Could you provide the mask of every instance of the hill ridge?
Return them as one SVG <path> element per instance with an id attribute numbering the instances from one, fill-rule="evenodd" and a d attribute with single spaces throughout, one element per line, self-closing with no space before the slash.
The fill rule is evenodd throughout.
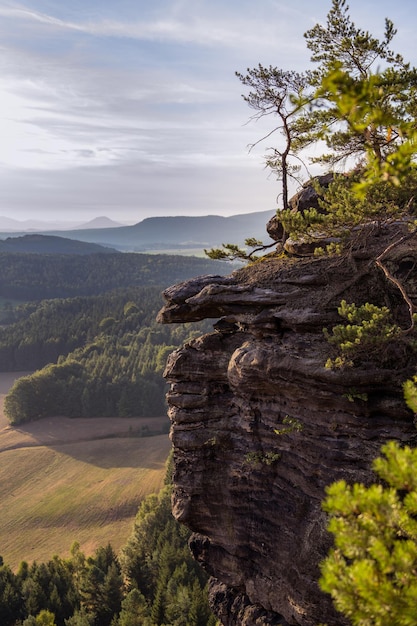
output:
<path id="1" fill-rule="evenodd" d="M 205 248 L 219 246 L 223 243 L 230 242 L 242 245 L 249 236 L 266 241 L 269 237 L 266 232 L 265 223 L 276 214 L 275 210 L 229 216 L 210 215 L 202 216 L 152 216 L 130 226 L 123 226 L 104 228 L 78 228 L 64 231 L 50 230 L 39 231 L 37 234 L 66 237 L 76 240 L 115 248 L 122 251 L 143 251 L 159 249 L 182 248 Z M 26 233 L 16 232 L 13 236 L 20 236 Z"/>

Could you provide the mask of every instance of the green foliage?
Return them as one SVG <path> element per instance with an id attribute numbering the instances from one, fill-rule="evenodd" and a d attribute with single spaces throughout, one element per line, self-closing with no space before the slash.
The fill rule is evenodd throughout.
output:
<path id="1" fill-rule="evenodd" d="M 389 181 L 378 179 L 363 186 L 364 169 L 360 168 L 343 175 L 335 175 L 334 179 L 327 188 L 315 187 L 320 196 L 320 210 L 313 208 L 303 212 L 283 211 L 278 212 L 279 218 L 291 238 L 296 239 L 300 238 L 317 239 L 317 235 L 336 238 L 337 240 L 321 253 L 341 252 L 348 241 L 360 237 L 364 228 L 370 225 L 374 228 L 379 228 L 385 224 L 402 217 L 412 215 L 414 207 L 414 198 L 417 192 L 417 170 L 413 165 L 408 172 L 401 186 L 394 186 Z M 358 194 L 359 186 L 362 191 Z"/>
<path id="2" fill-rule="evenodd" d="M 335 325 L 330 334 L 327 329 L 322 330 L 329 342 L 337 348 L 338 354 L 334 359 L 329 359 L 325 366 L 329 368 L 339 368 L 356 364 L 379 356 L 382 363 L 384 359 L 384 351 L 387 344 L 397 339 L 402 333 L 401 327 L 391 321 L 391 311 L 386 307 L 381 307 L 368 303 L 357 307 L 354 303 L 349 304 L 343 300 L 338 310 L 339 314 L 347 320 L 347 324 Z"/>
<path id="3" fill-rule="evenodd" d="M 356 185 L 356 190 L 362 198 L 369 187 L 382 180 L 398 186 L 407 178 L 412 168 L 412 161 L 417 151 L 416 136 L 414 128 L 414 113 L 410 116 L 406 104 L 407 100 L 415 101 L 416 71 L 399 73 L 390 68 L 381 73 L 356 79 L 341 69 L 340 64 L 336 62 L 334 67 L 323 80 L 322 87 L 327 99 L 334 103 L 335 116 L 340 123 L 344 123 L 346 130 L 331 134 L 327 139 L 328 144 L 338 153 L 338 158 L 349 156 L 353 153 L 362 153 L 367 157 L 362 172 L 362 181 Z"/>
<path id="4" fill-rule="evenodd" d="M 94 556 L 82 560 L 82 566 L 77 570 L 78 588 L 80 596 L 80 605 L 88 615 L 93 617 L 92 622 L 93 626 L 110 626 L 114 615 L 120 613 L 123 594 L 123 583 L 120 566 L 116 555 L 110 545 L 98 548 Z M 76 562 L 80 565 L 80 558 Z"/>
<path id="5" fill-rule="evenodd" d="M 54 614 L 47 610 L 41 610 L 39 614 L 35 617 L 34 624 L 37 626 L 56 626 L 55 618 Z M 27 623 L 27 620 L 25 620 L 24 625 L 26 621 Z"/>
<path id="6" fill-rule="evenodd" d="M 312 52 L 311 60 L 319 64 L 319 68 L 315 70 L 312 80 L 315 84 L 320 83 L 321 78 L 333 64 L 335 60 L 339 60 L 347 71 L 353 75 L 365 75 L 375 63 L 377 65 L 383 60 L 400 66 L 404 65 L 401 55 L 396 55 L 390 50 L 389 46 L 396 33 L 392 22 L 386 18 L 384 37 L 382 42 L 373 37 L 369 32 L 357 28 L 350 18 L 348 13 L 349 7 L 345 0 L 332 0 L 332 6 L 328 14 L 326 25 L 318 23 L 304 35 L 308 49 Z"/>
<path id="7" fill-rule="evenodd" d="M 364 226 L 374 224 L 379 227 L 388 221 L 410 215 L 414 199 L 417 179 L 414 159 L 417 152 L 417 132 L 414 127 L 417 110 L 417 69 L 404 62 L 404 58 L 389 48 L 396 32 L 392 22 L 386 18 L 384 36 L 381 41 L 353 23 L 346 0 L 333 0 L 325 25 L 317 24 L 304 35 L 312 55 L 311 60 L 319 66 L 313 71 L 299 73 L 260 65 L 236 76 L 251 91 L 242 97 L 255 112 L 254 119 L 270 115 L 277 119 L 273 127 L 255 145 L 277 133 L 282 137 L 277 147 L 270 148 L 265 161 L 282 182 L 282 210 L 278 211 L 278 218 L 283 228 L 283 241 L 288 235 L 293 239 L 301 238 L 307 241 L 323 236 L 337 239 L 317 249 L 317 254 L 341 254 L 345 240 L 360 237 Z M 301 212 L 288 208 L 288 179 L 298 176 L 299 165 L 291 161 L 295 157 L 302 162 L 300 156 L 305 148 L 312 146 L 320 148 L 324 141 L 329 152 L 309 160 L 333 168 L 348 168 L 349 176 L 338 175 L 328 190 L 321 190 L 323 197 L 320 210 L 311 207 Z M 205 253 L 212 259 L 254 259 L 254 251 L 249 253 L 232 242 Z"/>
<path id="8" fill-rule="evenodd" d="M 22 618 L 24 614 L 23 600 L 21 591 L 20 580 L 7 565 L 3 564 L 1 559 L 0 572 L 0 623 L 4 626 L 12 626 L 16 620 Z"/>
<path id="9" fill-rule="evenodd" d="M 297 211 L 287 210 L 283 210 L 278 213 L 279 219 L 283 226 L 285 231 L 291 238 L 296 239 L 307 236 L 308 237 L 313 237 L 320 233 L 324 233 L 329 220 L 329 218 L 324 214 L 320 212 L 315 208 L 305 210 L 303 213 Z"/>
<path id="10" fill-rule="evenodd" d="M 327 256 L 336 256 L 342 254 L 344 248 L 342 242 L 331 242 L 333 243 L 327 244 L 323 247 L 314 247 L 314 256 L 318 257 L 326 255 Z"/>
<path id="11" fill-rule="evenodd" d="M 330 225 L 334 229 L 338 228 L 341 233 L 369 223 L 375 223 L 379 226 L 393 219 L 397 219 L 408 214 L 413 207 L 413 199 L 417 189 L 417 170 L 413 167 L 408 174 L 402 187 L 397 187 L 384 180 L 377 180 L 371 184 L 369 182 L 364 193 L 358 195 L 355 191 L 363 179 L 363 171 L 360 167 L 346 175 L 336 176 L 334 180 L 323 193 L 322 208 L 329 216 Z"/>
<path id="12" fill-rule="evenodd" d="M 303 430 L 303 426 L 301 422 L 297 419 L 293 417 L 285 416 L 282 422 L 282 427 L 274 429 L 275 434 L 279 435 L 283 435 L 290 434 L 296 432 L 300 432 Z"/>
<path id="13" fill-rule="evenodd" d="M 416 176 L 413 161 L 417 151 L 417 133 L 415 126 L 417 107 L 417 71 L 391 50 L 390 45 L 396 33 L 393 23 L 386 19 L 384 36 L 381 41 L 353 23 L 345 0 L 333 0 L 325 24 L 317 24 L 304 34 L 312 59 L 318 68 L 303 75 L 260 65 L 244 74 L 236 73 L 242 83 L 251 89 L 245 100 L 256 111 L 255 118 L 273 114 L 279 121 L 266 135 L 267 139 L 278 130 L 283 137 L 282 146 L 271 149 L 267 163 L 283 181 L 283 210 L 277 214 L 286 234 L 294 238 L 315 238 L 320 235 L 348 238 L 354 229 L 374 221 L 379 225 L 390 219 L 397 219 L 409 211 L 414 195 Z M 341 165 L 351 171 L 350 177 L 339 176 L 324 194 L 322 210 L 308 209 L 302 214 L 288 209 L 286 181 L 291 174 L 290 158 L 309 145 L 320 146 L 325 141 L 329 152 L 310 160 L 334 168 Z M 239 251 L 228 248 L 220 258 L 228 258 Z M 322 248 L 319 253 L 335 253 L 335 246 L 330 250 Z M 409 196 L 404 200 L 404 189 Z"/>
<path id="14" fill-rule="evenodd" d="M 417 374 L 410 379 L 406 381 L 403 386 L 404 396 L 407 405 L 413 412 L 417 414 Z"/>
<path id="15" fill-rule="evenodd" d="M 251 465 L 264 464 L 269 466 L 274 464 L 280 460 L 281 456 L 280 452 L 270 451 L 264 451 L 266 452 L 258 451 L 254 451 L 246 454 L 245 457 L 245 462 Z"/>
<path id="16" fill-rule="evenodd" d="M 110 544 L 97 549 L 93 556 L 86 557 L 76 542 L 72 547 L 70 559 L 65 560 L 55 557 L 50 562 L 29 565 L 23 561 L 16 574 L 0 561 L 0 626 L 16 626 L 23 623 L 29 626 L 110 626 L 215 626 L 216 620 L 209 610 L 207 595 L 207 576 L 193 559 L 188 547 L 189 531 L 175 521 L 171 512 L 171 479 L 172 465 L 167 463 L 166 485 L 162 491 L 143 500 L 136 517 L 133 532 L 120 556 L 115 554 Z"/>
<path id="17" fill-rule="evenodd" d="M 216 248 L 208 250 L 204 250 L 205 254 L 211 259 L 220 260 L 228 260 L 232 261 L 236 260 L 249 261 L 255 261 L 260 258 L 256 254 L 256 252 L 264 251 L 272 246 L 277 244 L 265 245 L 261 241 L 254 238 L 249 238 L 245 240 L 246 250 L 235 244 L 230 243 L 222 244 L 222 248 Z M 247 248 L 254 248 L 251 250 L 247 250 Z"/>
<path id="18" fill-rule="evenodd" d="M 168 286 L 198 275 L 223 272 L 225 268 L 204 258 L 173 255 L 152 255 L 136 253 L 97 254 L 85 255 L 33 254 L 0 253 L 1 274 L 0 279 L 0 290 L 3 297 L 11 300 L 36 301 L 53 298 L 72 298 L 78 296 L 93 296 L 120 289 L 142 286 L 156 286 L 162 289 Z"/>
<path id="19" fill-rule="evenodd" d="M 356 389 L 352 388 L 347 393 L 343 394 L 343 397 L 346 397 L 349 401 L 350 402 L 355 402 L 356 400 L 360 400 L 364 402 L 368 402 L 368 394 L 359 392 Z"/>
<path id="20" fill-rule="evenodd" d="M 318 63 L 318 68 L 310 74 L 311 83 L 317 86 L 318 109 L 314 115 L 316 119 L 316 139 L 324 139 L 332 152 L 318 160 L 334 164 L 349 158 L 367 157 L 366 175 L 374 181 L 381 178 L 388 179 L 397 184 L 395 177 L 384 176 L 395 162 L 406 174 L 414 151 L 413 140 L 413 122 L 416 111 L 416 70 L 405 63 L 401 55 L 394 53 L 389 47 L 396 33 L 393 23 L 386 18 L 384 37 L 381 42 L 365 30 L 356 27 L 348 12 L 349 8 L 345 0 L 333 0 L 331 9 L 328 14 L 326 25 L 317 24 L 305 34 L 307 45 L 312 53 L 311 61 Z"/>
<path id="21" fill-rule="evenodd" d="M 119 254 L 89 255 L 81 258 L 67 255 L 0 254 L 2 265 L 0 288 L 4 294 L 12 293 L 23 298 L 53 297 L 54 299 L 27 303 L 9 312 L 9 324 L 0 326 L 0 371 L 19 371 L 38 370 L 33 375 L 20 379 L 9 393 L 6 402 L 6 411 L 12 423 L 17 424 L 52 415 L 81 416 L 155 416 L 165 414 L 165 384 L 161 376 L 168 353 L 204 328 L 209 328 L 209 322 L 190 329 L 190 324 L 162 328 L 156 324 L 155 317 L 162 304 L 161 292 L 163 287 L 200 273 L 224 270 L 207 260 L 165 255 Z M 71 294 L 89 294 L 65 297 Z"/>
<path id="22" fill-rule="evenodd" d="M 212 327 L 209 322 L 193 325 L 187 324 L 162 327 L 154 321 L 162 302 L 159 288 L 137 287 L 92 297 L 45 301 L 27 306 L 20 321 L 0 331 L 0 362 L 6 370 L 42 367 L 35 374 L 18 379 L 5 398 L 5 410 L 11 422 L 17 424 L 52 415 L 79 416 L 157 416 L 165 414 L 165 385 L 162 375 L 168 353 L 186 341 Z"/>
<path id="23" fill-rule="evenodd" d="M 146 599 L 138 589 L 133 588 L 125 597 L 121 605 L 121 611 L 117 622 L 117 626 L 136 626 L 140 624 L 143 626 L 150 625 L 149 608 Z"/>
<path id="24" fill-rule="evenodd" d="M 293 71 L 284 71 L 272 66 L 266 67 L 259 64 L 253 69 L 248 68 L 246 74 L 235 73 L 243 85 L 250 88 L 249 94 L 242 97 L 255 112 L 254 118 L 258 119 L 265 116 L 272 115 L 278 119 L 278 125 L 264 137 L 258 140 L 255 145 L 265 140 L 278 131 L 281 138 L 280 145 L 269 150 L 265 157 L 266 164 L 276 175 L 282 184 L 282 200 L 284 210 L 288 208 L 288 183 L 290 179 L 298 180 L 300 164 L 294 162 L 294 158 L 299 158 L 298 154 L 309 141 L 309 133 L 311 129 L 311 118 L 306 108 L 312 97 L 307 93 L 309 85 L 307 75 Z"/>
<path id="25" fill-rule="evenodd" d="M 113 327 L 116 322 L 115 318 L 111 317 L 106 317 L 101 320 L 99 324 L 99 328 L 100 330 L 105 332 L 109 330 Z"/>
<path id="26" fill-rule="evenodd" d="M 123 314 L 127 317 L 131 315 L 135 315 L 140 313 L 140 310 L 135 302 L 131 301 L 128 301 L 125 305 L 123 310 Z"/>
<path id="27" fill-rule="evenodd" d="M 84 608 L 79 610 L 75 610 L 74 614 L 65 621 L 65 626 L 92 626 L 93 617 L 86 612 Z"/>
<path id="28" fill-rule="evenodd" d="M 417 623 L 417 606 L 415 600 L 417 593 L 417 520 L 417 449 L 401 448 L 397 442 L 390 442 L 382 447 L 383 456 L 375 460 L 373 468 L 384 484 L 374 484 L 367 487 L 361 484 L 347 485 L 345 481 L 340 481 L 328 487 L 323 509 L 330 514 L 329 530 L 334 536 L 335 545 L 321 566 L 322 575 L 320 581 L 321 588 L 332 596 L 336 608 L 356 626 L 367 624 L 374 626 L 412 626 Z"/>
<path id="29" fill-rule="evenodd" d="M 69 564 L 58 557 L 54 557 L 50 562 L 40 564 L 34 563 L 30 566 L 23 562 L 16 575 L 4 564 L 0 569 L 0 616 L 2 626 L 14 626 L 18 619 L 24 619 L 24 623 L 36 625 L 43 624 L 47 626 L 63 626 L 65 621 L 79 605 L 79 598 Z"/>
<path id="30" fill-rule="evenodd" d="M 127 581 L 130 593 L 137 588 L 147 598 L 146 608 L 140 598 L 136 596 L 139 608 L 134 610 L 143 611 L 150 621 L 144 620 L 144 624 L 156 625 L 161 624 L 177 624 L 181 626 L 214 626 L 216 622 L 208 607 L 206 586 L 207 577 L 191 556 L 188 546 L 190 532 L 174 520 L 171 511 L 171 489 L 168 484 L 158 495 L 151 495 L 143 501 L 137 515 L 132 534 L 121 554 L 122 571 Z"/>
<path id="31" fill-rule="evenodd" d="M 138 287 L 120 289 L 96 296 L 47 300 L 24 305 L 15 311 L 15 322 L 0 328 L 0 371 L 18 371 L 38 369 L 87 344 L 93 344 L 96 338 L 105 335 L 125 335 L 139 333 L 142 341 L 145 342 L 147 335 L 152 332 L 152 343 L 162 343 L 178 345 L 177 334 L 179 340 L 191 332 L 189 324 L 185 334 L 174 325 L 170 331 L 156 324 L 155 317 L 162 304 L 161 287 Z M 105 327 L 109 318 L 116 320 L 106 329 Z M 154 340 L 161 337 L 161 342 Z"/>

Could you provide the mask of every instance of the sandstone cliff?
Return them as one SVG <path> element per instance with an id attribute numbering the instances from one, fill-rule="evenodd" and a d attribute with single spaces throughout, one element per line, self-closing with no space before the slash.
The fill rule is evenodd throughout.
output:
<path id="1" fill-rule="evenodd" d="M 191 547 L 195 557 L 212 576 L 210 594 L 213 609 L 224 625 L 339 625 L 345 622 L 334 610 L 330 598 L 318 590 L 319 566 L 331 543 L 321 505 L 326 485 L 338 479 L 369 482 L 374 479 L 369 466 L 386 440 L 394 439 L 415 444 L 416 432 L 413 417 L 403 401 L 401 384 L 414 370 L 412 357 L 397 344 L 382 365 L 365 359 L 359 367 L 343 370 L 329 370 L 323 365 L 332 353 L 322 329 L 341 322 L 336 310 L 341 299 L 358 304 L 368 301 L 391 307 L 402 326 L 408 325 L 408 308 L 398 289 L 372 261 L 378 254 L 403 234 L 400 227 L 373 235 L 347 258 L 268 258 L 224 277 L 207 275 L 165 290 L 166 305 L 158 317 L 164 323 L 193 321 L 208 318 L 215 318 L 213 333 L 197 339 L 170 355 L 165 375 L 172 386 L 168 396 L 175 464 L 173 514 L 194 531 Z M 413 239 L 393 247 L 385 262 L 391 273 L 401 279 L 412 299 L 417 296 L 417 241 Z"/>

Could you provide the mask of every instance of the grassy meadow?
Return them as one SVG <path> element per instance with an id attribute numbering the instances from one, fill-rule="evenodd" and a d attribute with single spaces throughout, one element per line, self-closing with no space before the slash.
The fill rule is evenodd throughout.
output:
<path id="1" fill-rule="evenodd" d="M 0 374 L 0 554 L 6 563 L 15 569 L 21 561 L 46 561 L 54 555 L 67 556 L 73 542 L 78 541 L 85 554 L 91 554 L 98 546 L 110 543 L 117 552 L 124 544 L 131 532 L 133 521 L 142 497 L 159 490 L 164 481 L 166 460 L 170 449 L 170 442 L 167 434 L 145 437 L 134 436 L 146 427 L 161 432 L 166 426 L 167 418 L 106 418 L 72 419 L 59 417 L 41 420 L 13 429 L 2 412 L 2 398 L 18 374 Z"/>

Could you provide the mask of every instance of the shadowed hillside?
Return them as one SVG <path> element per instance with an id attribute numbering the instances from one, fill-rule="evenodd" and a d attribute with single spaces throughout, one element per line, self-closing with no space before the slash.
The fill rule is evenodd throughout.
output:
<path id="1" fill-rule="evenodd" d="M 5 241 L 0 240 L 0 253 L 6 252 L 23 253 L 52 254 L 81 255 L 104 253 L 115 253 L 114 249 L 97 244 L 79 241 L 57 236 L 37 234 L 29 234 L 24 236 L 12 237 L 8 237 Z"/>

